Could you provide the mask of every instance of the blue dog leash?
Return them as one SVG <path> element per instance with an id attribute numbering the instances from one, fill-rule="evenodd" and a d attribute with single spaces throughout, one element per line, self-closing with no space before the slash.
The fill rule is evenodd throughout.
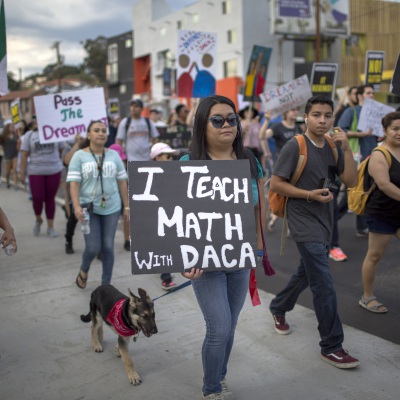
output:
<path id="1" fill-rule="evenodd" d="M 191 280 L 187 280 L 189 281 L 183 283 L 183 284 L 178 285 L 178 286 L 171 289 L 166 293 L 160 296 L 153 299 L 153 301 L 157 300 L 163 297 L 179 290 L 191 285 L 192 284 Z"/>

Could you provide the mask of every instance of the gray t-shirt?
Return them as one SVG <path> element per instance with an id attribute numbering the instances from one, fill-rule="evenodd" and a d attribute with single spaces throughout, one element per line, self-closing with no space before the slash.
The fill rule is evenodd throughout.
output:
<path id="1" fill-rule="evenodd" d="M 276 148 L 277 153 L 279 154 L 283 146 L 292 138 L 296 135 L 302 133 L 300 128 L 296 125 L 292 128 L 289 128 L 285 126 L 282 122 L 280 122 L 270 127 L 273 132 L 273 139 L 275 140 Z"/>
<path id="2" fill-rule="evenodd" d="M 287 205 L 288 223 L 291 235 L 295 242 L 309 242 L 307 241 L 321 242 L 329 246 L 331 239 L 333 216 L 333 201 L 324 204 L 316 201 L 308 202 L 304 199 L 296 198 L 289 198 Z M 336 167 L 334 154 L 328 142 L 327 141 L 322 149 L 313 145 L 305 135 L 307 148 L 307 161 L 304 169 L 295 187 L 307 190 L 319 189 L 321 178 L 330 178 L 334 183 L 335 177 L 342 174 L 344 169 L 344 160 L 343 153 L 339 145 L 337 146 L 338 152 L 338 163 Z M 282 149 L 276 162 L 273 172 L 274 175 L 290 180 L 297 163 L 299 152 L 299 146 L 296 139 L 292 138 Z"/>
<path id="3" fill-rule="evenodd" d="M 28 175 L 52 175 L 62 171 L 62 162 L 60 156 L 60 151 L 66 146 L 65 142 L 49 143 L 40 144 L 38 131 L 29 131 L 23 136 L 20 151 L 28 151 L 30 159 L 28 163 Z"/>
<path id="4" fill-rule="evenodd" d="M 150 124 L 151 132 L 149 132 L 148 124 L 143 116 L 139 119 L 132 118 L 127 133 L 126 132 L 126 128 L 127 118 L 122 119 L 118 127 L 116 139 L 119 139 L 125 142 L 125 150 L 128 161 L 147 161 L 151 160 L 150 155 L 150 149 L 152 145 L 151 138 L 155 138 L 159 137 L 159 133 L 153 122 L 149 120 Z"/>

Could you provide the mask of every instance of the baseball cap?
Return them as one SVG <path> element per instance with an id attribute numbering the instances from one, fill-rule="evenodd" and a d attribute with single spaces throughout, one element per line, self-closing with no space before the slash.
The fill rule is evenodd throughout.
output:
<path id="1" fill-rule="evenodd" d="M 160 142 L 159 142 L 155 144 L 154 144 L 151 149 L 150 156 L 151 159 L 155 159 L 158 156 L 162 154 L 167 154 L 169 153 L 177 155 L 179 152 L 178 150 L 173 150 L 168 144 Z"/>
<path id="2" fill-rule="evenodd" d="M 143 108 L 143 102 L 139 99 L 133 99 L 132 101 L 131 99 L 130 105 L 136 105 L 140 107 L 141 108 Z"/>

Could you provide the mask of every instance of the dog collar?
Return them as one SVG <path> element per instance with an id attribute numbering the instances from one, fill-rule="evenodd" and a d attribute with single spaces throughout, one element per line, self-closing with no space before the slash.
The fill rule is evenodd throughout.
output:
<path id="1" fill-rule="evenodd" d="M 121 299 L 115 304 L 106 318 L 106 322 L 112 325 L 118 334 L 122 336 L 131 336 L 135 335 L 139 333 L 139 329 L 132 329 L 132 327 L 128 326 L 123 317 L 123 309 L 124 303 L 127 299 Z"/>

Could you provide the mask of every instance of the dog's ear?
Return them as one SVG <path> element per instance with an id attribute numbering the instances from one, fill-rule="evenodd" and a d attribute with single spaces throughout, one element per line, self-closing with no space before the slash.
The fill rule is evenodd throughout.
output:
<path id="1" fill-rule="evenodd" d="M 140 298 L 144 300 L 147 298 L 147 293 L 144 289 L 140 288 L 139 287 L 138 291 Z"/>
<path id="2" fill-rule="evenodd" d="M 136 295 L 132 293 L 130 289 L 128 287 L 128 291 L 130 298 L 134 301 L 139 300 L 139 299 Z"/>

